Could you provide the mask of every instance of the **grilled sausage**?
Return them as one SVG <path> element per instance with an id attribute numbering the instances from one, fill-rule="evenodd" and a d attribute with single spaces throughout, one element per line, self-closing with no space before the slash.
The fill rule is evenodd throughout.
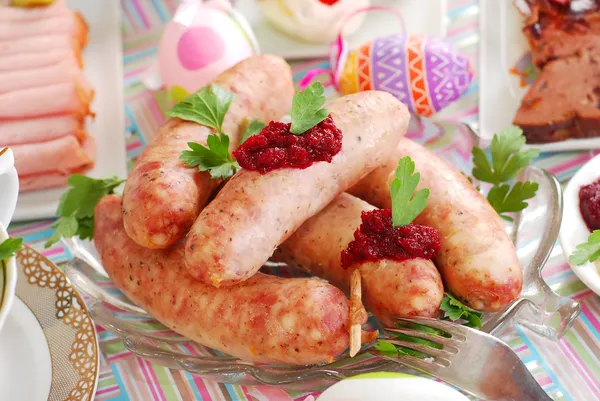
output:
<path id="1" fill-rule="evenodd" d="M 522 287 L 522 269 L 512 242 L 506 233 L 501 219 L 488 202 L 463 175 L 422 146 L 404 138 L 388 162 L 371 173 L 354 187 L 349 192 L 378 207 L 387 208 L 391 207 L 389 188 L 399 159 L 409 155 L 415 163 L 421 178 L 418 188 L 430 188 L 430 194 L 428 204 L 424 211 L 415 219 L 415 223 L 430 226 L 438 230 L 440 235 L 441 249 L 435 261 L 447 289 L 467 305 L 480 311 L 498 311 L 518 297 Z"/>
<path id="2" fill-rule="evenodd" d="M 281 278 L 258 273 L 253 278 L 238 286 L 218 289 L 195 280 L 184 267 L 184 244 L 180 243 L 166 250 L 151 250 L 138 245 L 129 238 L 124 230 L 120 206 L 121 198 L 110 194 L 102 199 L 95 209 L 94 239 L 105 269 L 117 287 L 134 302 L 171 329 L 201 344 L 246 360 L 299 365 L 325 363 L 341 353 L 349 346 L 349 301 L 341 290 L 317 278 Z"/>
<path id="3" fill-rule="evenodd" d="M 123 209 L 125 228 L 128 234 L 136 243 L 151 249 L 165 249 L 185 236 L 200 212 L 220 183 L 210 177 L 209 172 L 199 172 L 197 168 L 187 168 L 179 158 L 181 152 L 188 148 L 187 142 L 196 142 L 206 145 L 207 137 L 214 132 L 209 128 L 195 123 L 174 118 L 167 121 L 139 157 L 128 179 L 124 190 Z M 284 60 L 276 56 L 262 55 L 245 59 L 215 79 L 215 83 L 235 92 L 236 96 L 225 117 L 223 129 L 229 136 L 232 150 L 238 144 L 246 120 L 256 119 L 268 121 L 279 118 L 288 111 L 294 91 L 290 68 Z"/>
<path id="4" fill-rule="evenodd" d="M 405 133 L 409 120 L 407 108 L 387 92 L 369 91 L 346 96 L 332 101 L 327 107 L 336 125 L 343 132 L 342 149 L 333 159 L 331 163 L 324 162 L 316 163 L 305 169 L 280 169 L 263 174 L 243 169 L 224 186 L 216 197 L 202 212 L 189 233 L 186 244 L 186 264 L 193 277 L 215 286 L 236 284 L 251 277 L 273 253 L 277 246 L 290 236 L 303 222 L 320 211 L 339 194 L 343 192 L 383 162 Z"/>

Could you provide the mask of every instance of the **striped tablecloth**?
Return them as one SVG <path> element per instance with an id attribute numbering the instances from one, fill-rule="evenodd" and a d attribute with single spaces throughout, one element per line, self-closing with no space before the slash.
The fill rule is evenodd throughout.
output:
<path id="1" fill-rule="evenodd" d="M 578 299 L 583 305 L 582 315 L 564 338 L 557 342 L 552 342 L 518 329 L 507 340 L 533 372 L 537 380 L 555 400 L 591 401 L 600 399 L 600 299 L 584 286 L 571 271 L 558 245 L 543 273 L 549 284 L 560 293 Z M 258 400 L 263 401 L 304 400 L 315 393 L 286 393 L 280 389 L 264 387 L 246 387 L 213 383 L 183 372 L 152 364 L 134 356 L 126 351 L 122 343 L 101 327 L 97 327 L 102 351 L 100 376 L 96 400 L 204 400 Z M 164 120 L 158 96 L 146 90 L 138 77 L 153 59 L 164 24 L 170 18 L 178 0 L 122 0 L 123 20 L 125 98 L 127 150 L 130 165 Z M 478 28 L 479 7 L 476 0 L 448 0 L 447 29 L 448 40 L 460 47 L 477 66 Z M 63 262 L 70 257 L 60 245 L 43 251 L 43 243 L 51 234 L 52 219 L 10 226 L 10 235 L 24 237 L 28 244 L 41 251 L 54 262 Z M 537 163 L 559 177 L 564 183 L 578 167 L 593 156 L 593 152 L 572 152 L 550 155 L 543 155 Z M 461 120 L 476 124 L 478 116 L 478 85 L 476 81 L 463 99 L 436 117 L 451 120 Z M 326 66 L 326 62 L 313 60 L 294 64 L 294 77 L 297 81 L 311 68 Z"/>

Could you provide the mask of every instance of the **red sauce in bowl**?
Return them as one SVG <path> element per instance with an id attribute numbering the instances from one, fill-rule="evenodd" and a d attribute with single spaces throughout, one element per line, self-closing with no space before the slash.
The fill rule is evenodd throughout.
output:
<path id="1" fill-rule="evenodd" d="M 326 161 L 331 162 L 333 157 L 342 150 L 342 133 L 336 126 L 330 114 L 326 119 L 299 136 L 290 132 L 291 123 L 273 122 L 269 123 L 261 132 L 247 139 L 233 154 L 242 168 L 257 171 L 263 174 L 276 169 L 285 168 L 294 168 L 303 169 L 307 168 L 316 162 Z"/>
<path id="2" fill-rule="evenodd" d="M 600 229 L 600 179 L 595 182 L 581 188 L 579 192 L 580 210 L 583 218 L 589 230 L 591 231 Z"/>
<path id="3" fill-rule="evenodd" d="M 387 259 L 402 261 L 416 258 L 429 259 L 434 258 L 440 249 L 439 232 L 431 227 L 413 224 L 401 227 L 392 227 L 392 214 L 390 209 L 381 209 L 361 213 L 362 224 L 354 234 L 354 239 L 342 253 L 341 261 L 343 268 L 348 269 L 352 264 Z"/>

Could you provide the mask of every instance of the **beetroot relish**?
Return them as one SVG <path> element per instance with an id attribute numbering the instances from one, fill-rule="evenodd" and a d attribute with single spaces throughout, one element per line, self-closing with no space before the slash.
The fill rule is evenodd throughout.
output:
<path id="1" fill-rule="evenodd" d="M 591 184 L 582 187 L 579 192 L 580 208 L 583 217 L 590 231 L 600 229 L 600 178 L 599 180 Z"/>
<path id="2" fill-rule="evenodd" d="M 272 170 L 289 167 L 293 168 L 304 169 L 316 162 L 324 161 L 329 162 L 342 149 L 342 133 L 336 126 L 330 114 L 326 119 L 299 136 L 290 132 L 291 123 L 273 122 L 269 123 L 261 132 L 247 139 L 233 154 L 242 168 L 258 171 L 263 174 Z"/>
<path id="3" fill-rule="evenodd" d="M 330 6 L 335 4 L 340 0 L 318 0 L 322 3 L 326 5 L 329 5 Z"/>
<path id="4" fill-rule="evenodd" d="M 414 224 L 401 227 L 392 227 L 392 214 L 390 209 L 381 209 L 361 213 L 362 225 L 354 232 L 354 239 L 342 253 L 341 262 L 344 269 L 349 268 L 352 264 L 387 259 L 402 261 L 416 258 L 429 259 L 434 257 L 440 249 L 439 232 L 433 228 Z"/>

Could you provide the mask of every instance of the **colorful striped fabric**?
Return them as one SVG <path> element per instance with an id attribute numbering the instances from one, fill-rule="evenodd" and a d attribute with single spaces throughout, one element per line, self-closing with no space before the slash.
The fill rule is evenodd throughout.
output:
<path id="1" fill-rule="evenodd" d="M 531 370 L 539 382 L 555 400 L 584 401 L 600 400 L 600 299 L 589 290 L 576 278 L 557 244 L 543 274 L 549 285 L 560 293 L 578 299 L 583 305 L 582 315 L 564 338 L 556 343 L 520 329 L 512 330 L 507 334 L 509 343 Z M 102 327 L 98 327 L 100 347 L 103 351 L 98 388 L 95 400 L 123 401 L 128 400 L 203 400 L 302 401 L 316 397 L 319 393 L 287 393 L 277 388 L 226 385 L 213 383 L 183 372 L 148 363 L 126 351 L 122 342 Z M 122 0 L 126 103 L 127 127 L 125 131 L 130 166 L 164 120 L 161 107 L 164 103 L 164 94 L 148 92 L 140 81 L 140 74 L 153 60 L 164 23 L 169 20 L 178 0 Z M 470 57 L 477 72 L 478 20 L 478 2 L 474 0 L 448 0 L 448 39 Z M 51 220 L 15 224 L 10 227 L 10 235 L 23 237 L 27 243 L 40 251 L 57 263 L 66 261 L 71 257 L 63 247 L 57 246 L 43 251 L 43 243 L 52 234 Z M 572 152 L 557 154 L 543 154 L 535 163 L 557 175 L 564 182 L 585 162 L 598 152 Z M 462 99 L 435 117 L 440 120 L 463 120 L 476 126 L 478 115 L 478 77 Z M 428 138 L 426 133 L 419 140 L 430 144 L 435 150 L 444 153 L 444 157 L 462 159 L 463 153 L 469 151 L 470 143 L 449 148 L 444 135 Z M 293 64 L 295 80 L 300 80 L 309 69 L 326 67 L 327 63 L 320 59 Z M 440 122 L 433 125 L 441 133 L 450 128 L 453 124 Z"/>

